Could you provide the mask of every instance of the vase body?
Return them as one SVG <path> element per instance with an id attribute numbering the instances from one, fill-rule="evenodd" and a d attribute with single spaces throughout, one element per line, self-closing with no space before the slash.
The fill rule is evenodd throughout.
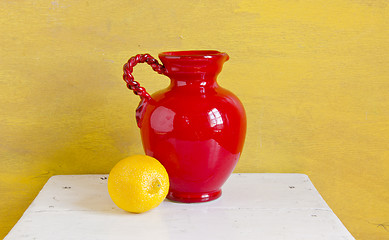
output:
<path id="1" fill-rule="evenodd" d="M 221 71 L 223 63 L 228 60 L 228 55 L 217 51 L 183 51 L 161 53 L 159 56 L 166 70 L 164 74 L 168 76 L 171 81 L 168 87 L 153 94 L 149 99 L 141 101 L 137 111 L 137 120 L 145 153 L 159 160 L 167 170 L 170 181 L 170 189 L 167 197 L 172 200 L 182 202 L 203 202 L 217 199 L 221 194 L 221 188 L 232 172 L 241 154 L 244 142 L 246 130 L 246 116 L 242 104 L 234 94 L 220 86 L 217 82 L 217 76 Z"/>

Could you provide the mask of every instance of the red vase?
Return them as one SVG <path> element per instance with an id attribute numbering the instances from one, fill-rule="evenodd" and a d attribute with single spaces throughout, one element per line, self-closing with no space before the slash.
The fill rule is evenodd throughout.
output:
<path id="1" fill-rule="evenodd" d="M 163 64 L 159 64 L 157 60 L 147 54 L 136 55 L 125 64 L 123 77 L 128 87 L 141 97 L 141 101 L 136 111 L 137 123 L 140 129 L 143 145 L 146 154 L 159 160 L 165 167 L 168 173 L 170 181 L 169 199 L 181 202 L 203 202 L 213 200 L 221 196 L 221 187 L 233 171 L 241 154 L 244 142 L 246 130 L 246 118 L 244 109 L 241 103 L 233 93 L 219 86 L 216 79 L 222 68 L 223 63 L 230 58 L 226 53 L 215 51 L 180 51 L 162 53 L 158 55 Z M 167 88 L 159 91 L 150 96 L 134 79 L 132 75 L 133 67 L 138 63 L 147 62 L 156 71 L 169 77 L 172 81 Z"/>

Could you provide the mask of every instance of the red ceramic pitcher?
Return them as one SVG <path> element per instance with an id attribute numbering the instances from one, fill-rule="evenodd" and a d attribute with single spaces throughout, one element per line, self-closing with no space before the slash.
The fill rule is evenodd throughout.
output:
<path id="1" fill-rule="evenodd" d="M 229 59 L 228 54 L 218 51 L 178 51 L 174 52 L 164 52 L 158 55 L 163 64 L 159 64 L 157 60 L 147 54 L 140 54 L 133 57 L 124 65 L 124 73 L 123 78 L 126 82 L 128 88 L 142 99 L 136 111 L 136 120 L 140 129 L 143 146 L 146 154 L 159 160 L 167 170 L 170 181 L 170 189 L 167 197 L 173 201 L 186 202 L 203 202 L 213 200 L 221 196 L 221 187 L 232 172 L 241 154 L 244 142 L 246 130 L 246 118 L 244 109 L 241 103 L 234 94 L 218 85 L 216 76 L 221 72 L 223 63 Z M 172 82 L 167 88 L 150 95 L 132 77 L 133 67 L 138 63 L 148 63 L 156 72 L 168 76 Z"/>

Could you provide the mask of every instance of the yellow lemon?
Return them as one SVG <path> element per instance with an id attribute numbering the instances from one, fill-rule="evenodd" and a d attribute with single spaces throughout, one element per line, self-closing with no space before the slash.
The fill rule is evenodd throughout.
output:
<path id="1" fill-rule="evenodd" d="M 158 160 L 149 156 L 143 155 L 135 155 L 126 158 L 120 161 L 114 166 L 109 175 L 108 182 L 108 190 L 111 198 L 118 207 L 127 211 L 135 213 L 141 213 L 157 207 L 166 197 L 169 189 L 169 179 L 166 170 Z"/>

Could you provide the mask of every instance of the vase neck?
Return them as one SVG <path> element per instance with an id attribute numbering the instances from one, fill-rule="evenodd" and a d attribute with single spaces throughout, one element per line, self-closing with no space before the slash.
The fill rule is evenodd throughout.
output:
<path id="1" fill-rule="evenodd" d="M 190 85 L 193 86 L 197 85 L 200 86 L 215 86 L 217 75 L 221 72 L 224 62 L 228 60 L 229 56 L 225 53 L 217 51 L 209 50 L 204 51 L 200 50 L 201 51 L 188 51 L 166 52 L 159 54 L 159 56 L 166 70 L 166 74 L 172 81 L 172 85 L 177 87 Z"/>
<path id="2" fill-rule="evenodd" d="M 204 78 L 194 78 L 190 76 L 186 77 L 187 76 L 182 76 L 178 77 L 170 77 L 171 81 L 170 86 L 173 87 L 182 87 L 201 88 L 213 88 L 218 86 L 217 82 L 216 77 L 210 78 L 212 77 Z"/>

